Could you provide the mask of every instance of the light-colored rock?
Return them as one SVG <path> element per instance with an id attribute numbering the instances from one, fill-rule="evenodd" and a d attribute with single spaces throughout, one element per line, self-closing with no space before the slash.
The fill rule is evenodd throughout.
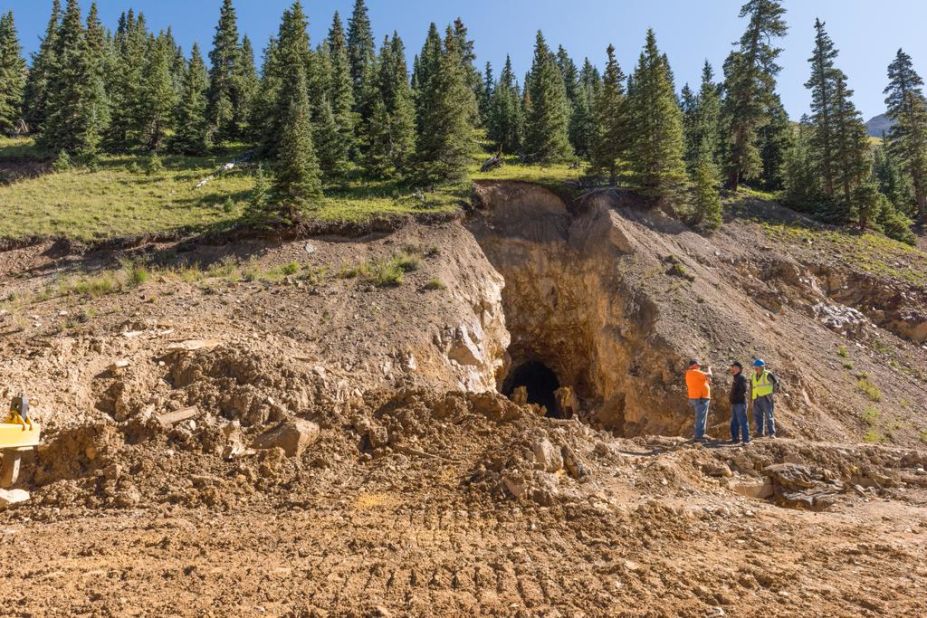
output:
<path id="1" fill-rule="evenodd" d="M 478 333 L 472 332 L 472 329 L 466 325 L 459 325 L 455 331 L 453 340 L 447 354 L 450 359 L 461 365 L 470 366 L 478 366 L 483 364 L 484 358 L 479 346 L 479 338 Z"/>
<path id="2" fill-rule="evenodd" d="M 532 448 L 536 463 L 536 467 L 541 470 L 553 473 L 562 470 L 564 463 L 561 450 L 553 445 L 546 437 L 537 441 L 533 444 Z"/>
<path id="3" fill-rule="evenodd" d="M 0 489 L 0 510 L 7 508 L 14 505 L 26 502 L 30 499 L 30 492 L 20 489 Z"/>
<path id="4" fill-rule="evenodd" d="M 276 427 L 258 436 L 253 443 L 253 447 L 262 450 L 266 449 L 281 448 L 288 457 L 300 457 L 306 448 L 317 441 L 319 437 L 320 429 L 316 423 L 300 419 L 294 419 L 280 424 Z"/>
<path id="5" fill-rule="evenodd" d="M 774 488 L 772 484 L 767 478 L 762 481 L 752 482 L 751 481 L 737 482 L 732 484 L 733 491 L 745 497 L 764 500 L 770 498 L 774 495 Z"/>

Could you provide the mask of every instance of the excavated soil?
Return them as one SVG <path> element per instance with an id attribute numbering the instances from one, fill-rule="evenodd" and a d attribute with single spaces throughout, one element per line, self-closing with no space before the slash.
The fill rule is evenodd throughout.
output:
<path id="1" fill-rule="evenodd" d="M 777 242 L 760 223 L 795 216 L 771 204 L 754 204 L 750 220 L 736 218 L 711 238 L 702 236 L 619 193 L 595 193 L 569 204 L 544 188 L 516 183 L 482 183 L 465 220 L 402 228 L 361 238 L 317 237 L 302 241 L 166 242 L 87 253 L 63 243 L 34 244 L 0 253 L 0 282 L 12 300 L 0 314 L 0 382 L 9 389 L 27 389 L 45 431 L 44 443 L 25 463 L 21 486 L 32 493 L 28 502 L 0 511 L 1 616 L 52 615 L 316 616 L 465 615 L 532 616 L 915 616 L 927 614 L 927 450 L 921 442 L 927 408 L 922 288 L 855 270 L 837 258 Z M 780 438 L 737 448 L 716 441 L 694 446 L 681 380 L 686 358 L 700 355 L 721 368 L 731 358 L 765 357 L 783 379 Z M 97 297 L 51 294 L 66 279 L 113 268 L 127 257 L 171 269 L 192 265 L 211 274 L 193 278 L 157 274 L 138 287 Z M 419 257 L 398 287 L 380 287 L 350 270 L 403 253 Z M 726 437 L 725 379 L 718 376 L 711 435 Z M 295 261 L 298 272 L 272 278 L 231 276 L 231 265 L 269 273 Z M 862 375 L 879 389 L 879 402 L 858 387 Z M 879 430 L 881 444 L 861 444 Z"/>

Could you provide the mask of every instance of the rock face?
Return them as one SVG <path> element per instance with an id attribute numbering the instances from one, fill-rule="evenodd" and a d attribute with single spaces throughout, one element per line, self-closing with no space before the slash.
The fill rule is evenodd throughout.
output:
<path id="1" fill-rule="evenodd" d="M 254 440 L 253 447 L 257 449 L 266 449 L 281 448 L 288 457 L 300 457 L 307 447 L 318 441 L 320 429 L 316 423 L 299 419 L 284 422 L 259 436 Z"/>
<path id="2" fill-rule="evenodd" d="M 513 340 L 508 350 L 513 368 L 529 362 L 540 362 L 556 374 L 562 386 L 569 387 L 569 408 L 583 407 L 594 412 L 594 422 L 627 435 L 648 432 L 676 432 L 682 429 L 681 409 L 671 392 L 680 377 L 679 369 L 687 352 L 674 350 L 653 328 L 658 313 L 656 304 L 623 274 L 623 266 L 640 260 L 639 239 L 628 233 L 625 222 L 612 210 L 610 197 L 588 201 L 579 212 L 571 212 L 557 195 L 533 185 L 483 183 L 476 189 L 481 209 L 468 225 L 487 256 L 506 281 L 502 296 L 507 326 Z"/>

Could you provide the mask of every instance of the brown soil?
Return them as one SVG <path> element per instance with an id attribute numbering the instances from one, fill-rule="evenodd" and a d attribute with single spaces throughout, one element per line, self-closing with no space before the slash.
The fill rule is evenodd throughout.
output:
<path id="1" fill-rule="evenodd" d="M 166 242 L 122 250 L 81 253 L 58 242 L 0 253 L 1 285 L 22 300 L 0 316 L 0 382 L 30 392 L 46 432 L 43 445 L 24 468 L 31 501 L 0 513 L 1 615 L 343 615 L 658 616 L 923 615 L 927 610 L 927 451 L 920 442 L 927 396 L 916 303 L 923 291 L 766 238 L 760 223 L 737 219 L 705 238 L 619 194 L 594 194 L 570 206 L 538 186 L 487 182 L 466 221 L 419 225 L 357 239 L 322 237 L 289 242 L 242 241 L 214 245 Z M 755 354 L 766 358 L 787 384 L 778 408 L 784 439 L 757 441 L 748 447 L 692 444 L 680 373 L 686 358 L 699 354 L 717 365 Z M 297 260 L 304 268 L 273 283 L 217 275 L 191 282 L 158 276 L 137 288 L 93 299 L 42 295 L 56 279 L 111 267 L 126 254 L 170 266 L 249 260 L 263 272 Z M 545 418 L 538 405 L 518 405 L 496 392 L 517 367 L 542 363 L 574 394 L 572 419 Z M 421 258 L 399 287 L 384 288 L 336 273 L 405 251 Z M 318 426 L 302 455 L 251 448 L 265 432 L 298 418 Z M 726 437 L 725 380 L 718 376 L 712 435 Z M 860 371 L 881 390 L 875 403 L 857 387 Z M 792 216 L 771 205 L 758 205 L 754 218 Z M 171 425 L 158 418 L 194 407 L 193 417 Z M 886 445 L 860 445 L 864 433 L 879 429 Z M 864 319 L 839 324 L 826 316 L 856 316 Z"/>

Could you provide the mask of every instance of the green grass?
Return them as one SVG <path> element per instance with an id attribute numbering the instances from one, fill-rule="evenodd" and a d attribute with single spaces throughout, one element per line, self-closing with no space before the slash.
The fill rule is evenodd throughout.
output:
<path id="1" fill-rule="evenodd" d="M 343 279 L 358 279 L 378 287 L 397 287 L 403 284 L 407 273 L 416 271 L 421 267 L 422 252 L 414 249 L 407 249 L 386 259 L 374 259 L 358 264 L 342 266 L 337 276 Z M 425 251 L 426 256 L 430 253 Z"/>
<path id="2" fill-rule="evenodd" d="M 238 147 L 221 156 L 195 157 L 132 155 L 105 155 L 91 168 L 74 165 L 65 171 L 20 180 L 0 187 L 0 201 L 5 216 L 0 220 L 0 238 L 47 237 L 63 236 L 82 241 L 171 232 L 178 230 L 203 231 L 231 226 L 241 220 L 256 182 L 251 169 L 240 169 L 219 175 L 198 189 L 196 185 L 244 150 Z M 362 178 L 355 169 L 348 177 L 325 187 L 326 198 L 312 218 L 322 222 L 362 223 L 377 218 L 453 212 L 469 198 L 470 183 L 464 182 L 427 192 L 415 191 L 395 181 L 374 181 Z M 0 161 L 37 160 L 41 157 L 30 140 L 0 138 Z"/>
<path id="3" fill-rule="evenodd" d="M 482 155 L 482 159 L 471 167 L 471 179 L 476 180 L 503 180 L 531 182 L 548 185 L 552 184 L 561 185 L 567 182 L 578 181 L 585 173 L 585 165 L 574 167 L 567 163 L 544 165 L 527 165 L 519 163 L 516 157 L 506 156 L 502 166 L 487 172 L 480 172 L 480 165 L 490 155 Z"/>
<path id="4" fill-rule="evenodd" d="M 27 160 L 36 160 L 42 158 L 42 155 L 36 147 L 33 140 L 27 137 L 6 137 L 0 134 L 0 162 Z"/>
<path id="5" fill-rule="evenodd" d="M 437 278 L 432 278 L 425 284 L 424 289 L 430 291 L 439 291 L 447 289 L 446 283 Z"/>
<path id="6" fill-rule="evenodd" d="M 875 428 L 871 428 L 864 434 L 863 439 L 865 443 L 872 444 L 879 444 L 883 443 L 887 440 L 883 435 L 880 430 Z"/>
<path id="7" fill-rule="evenodd" d="M 927 430 L 921 431 L 921 432 L 919 436 L 922 443 L 927 444 Z"/>
<path id="8" fill-rule="evenodd" d="M 879 402 L 883 398 L 879 388 L 867 378 L 860 378 L 857 384 L 857 389 L 867 396 L 872 402 Z"/>
<path id="9" fill-rule="evenodd" d="M 903 281 L 915 285 L 927 285 L 927 253 L 919 249 L 894 240 L 880 234 L 869 232 L 858 234 L 818 227 L 779 223 L 762 222 L 764 230 L 770 237 L 787 242 L 797 242 L 820 251 L 839 254 L 844 261 L 861 270 L 875 275 Z"/>
<path id="10" fill-rule="evenodd" d="M 838 356 L 842 358 L 847 359 L 849 358 L 849 353 L 848 348 L 844 345 L 840 345 L 837 352 Z"/>
<path id="11" fill-rule="evenodd" d="M 225 159 L 211 158 L 164 157 L 161 170 L 147 174 L 142 171 L 148 157 L 124 156 L 107 156 L 93 169 L 73 167 L 67 171 L 22 180 L 0 187 L 0 201 L 4 206 L 4 216 L 0 221 L 0 237 L 15 238 L 34 236 L 64 236 L 83 241 L 166 232 L 180 228 L 204 228 L 233 222 L 241 212 L 225 212 L 223 205 L 228 198 L 245 203 L 253 185 L 251 174 L 240 171 L 222 175 L 197 190 L 196 184 L 214 171 Z"/>

